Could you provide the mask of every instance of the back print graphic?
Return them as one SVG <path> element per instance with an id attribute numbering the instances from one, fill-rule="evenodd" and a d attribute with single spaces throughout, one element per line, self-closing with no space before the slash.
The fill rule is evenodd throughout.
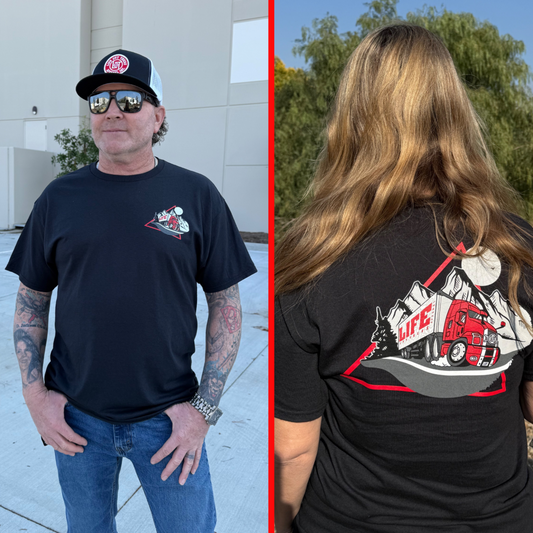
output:
<path id="1" fill-rule="evenodd" d="M 387 311 L 376 308 L 376 328 L 371 337 L 371 346 L 343 375 L 371 388 L 413 391 L 428 396 L 444 398 L 458 397 L 472 394 L 481 396 L 496 394 L 505 391 L 505 371 L 511 366 L 513 358 L 518 352 L 530 344 L 532 339 L 522 321 L 497 289 L 487 295 L 480 287 L 493 284 L 501 274 L 501 263 L 494 253 L 487 251 L 482 257 L 462 259 L 461 267 L 456 266 L 448 273 L 444 286 L 429 288 L 437 273 L 425 283 L 415 281 L 408 293 Z M 372 386 L 350 375 L 360 363 L 364 367 L 384 369 L 400 381 L 406 387 Z M 529 313 L 522 308 L 524 316 L 530 321 Z"/>

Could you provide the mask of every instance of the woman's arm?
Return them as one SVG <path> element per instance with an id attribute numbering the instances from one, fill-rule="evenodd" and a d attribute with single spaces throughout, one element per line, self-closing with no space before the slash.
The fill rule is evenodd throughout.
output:
<path id="1" fill-rule="evenodd" d="M 277 533 L 286 533 L 290 531 L 292 522 L 299 510 L 316 457 L 318 446 L 322 418 L 311 421 L 296 423 L 275 419 L 275 523 Z"/>
<path id="2" fill-rule="evenodd" d="M 520 401 L 523 414 L 524 418 L 529 422 L 533 423 L 533 381 L 524 380 L 520 387 Z"/>

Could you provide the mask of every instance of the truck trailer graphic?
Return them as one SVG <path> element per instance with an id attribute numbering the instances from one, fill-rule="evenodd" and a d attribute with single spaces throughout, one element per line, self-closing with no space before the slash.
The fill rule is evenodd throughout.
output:
<path id="1" fill-rule="evenodd" d="M 183 213 L 183 208 L 176 206 L 174 206 L 169 209 L 155 213 L 153 219 L 148 222 L 145 226 L 162 232 L 177 238 L 181 240 L 181 235 L 189 231 L 189 223 L 182 217 Z"/>
<path id="2" fill-rule="evenodd" d="M 525 325 L 509 303 L 496 288 L 489 295 L 473 282 L 465 270 L 456 266 L 448 273 L 445 283 L 435 292 L 418 281 L 414 281 L 409 292 L 384 314 L 377 306 L 375 320 L 376 328 L 369 339 L 370 347 L 356 361 L 344 375 L 356 381 L 365 382 L 364 367 L 384 370 L 397 379 L 387 387 L 398 388 L 397 381 L 409 390 L 429 396 L 448 398 L 480 393 L 489 394 L 492 386 L 503 390 L 500 377 L 511 365 L 514 357 L 531 343 L 532 338 Z M 531 322 L 528 312 L 523 308 L 525 318 Z M 358 377 L 360 367 L 363 374 Z"/>
<path id="3" fill-rule="evenodd" d="M 441 292 L 435 294 L 426 301 L 408 317 L 399 323 L 397 331 L 398 348 L 402 357 L 406 359 L 413 357 L 424 357 L 427 362 L 436 361 L 445 356 L 450 366 L 460 366 L 466 363 L 480 367 L 491 367 L 497 362 L 499 354 L 497 331 L 493 325 L 489 323 L 489 315 L 472 303 L 459 299 L 454 299 Z M 506 326 L 502 321 L 501 326 Z"/>

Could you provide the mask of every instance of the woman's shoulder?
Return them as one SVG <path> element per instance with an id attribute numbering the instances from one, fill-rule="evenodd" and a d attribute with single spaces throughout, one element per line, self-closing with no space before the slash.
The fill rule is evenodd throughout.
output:
<path id="1" fill-rule="evenodd" d="M 529 233 L 533 235 L 533 228 L 531 224 L 525 219 L 515 213 L 509 212 L 504 212 L 505 218 L 520 227 L 524 229 Z"/>

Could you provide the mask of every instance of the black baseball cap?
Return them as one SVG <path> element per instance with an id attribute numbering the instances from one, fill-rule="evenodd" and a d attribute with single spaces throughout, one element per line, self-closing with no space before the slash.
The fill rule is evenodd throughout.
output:
<path id="1" fill-rule="evenodd" d="M 86 100 L 101 85 L 113 82 L 118 82 L 132 84 L 137 86 L 158 99 L 159 103 L 162 103 L 163 93 L 161 80 L 151 60 L 139 54 L 130 51 L 119 49 L 104 57 L 96 66 L 92 74 L 80 80 L 76 87 L 76 91 L 79 96 Z"/>

